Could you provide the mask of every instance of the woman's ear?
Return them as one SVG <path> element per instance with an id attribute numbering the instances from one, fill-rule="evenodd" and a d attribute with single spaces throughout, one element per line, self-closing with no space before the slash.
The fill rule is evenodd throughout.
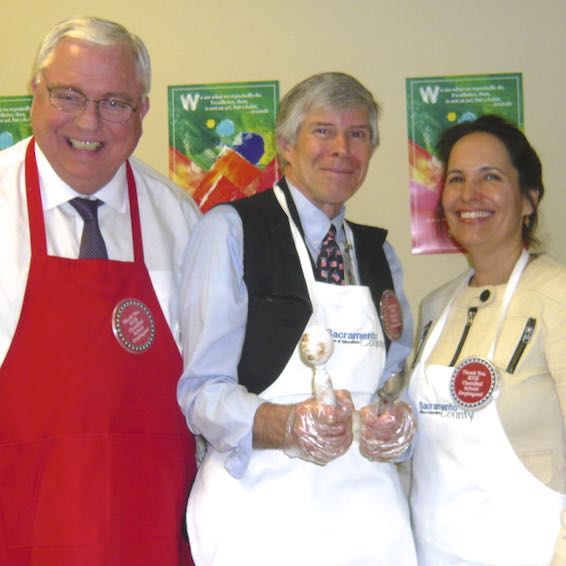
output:
<path id="1" fill-rule="evenodd" d="M 536 210 L 539 198 L 540 192 L 538 188 L 528 189 L 527 195 L 525 199 L 525 209 L 523 215 L 527 216 L 531 214 Z"/>

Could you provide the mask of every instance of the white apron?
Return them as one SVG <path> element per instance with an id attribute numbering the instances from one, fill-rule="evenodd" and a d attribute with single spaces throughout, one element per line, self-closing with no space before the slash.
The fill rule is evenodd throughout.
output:
<path id="1" fill-rule="evenodd" d="M 192 553 L 196 566 L 276 566 L 280 565 L 361 566 L 417 566 L 407 504 L 394 465 L 370 462 L 362 457 L 356 442 L 345 455 L 324 466 L 289 458 L 280 450 L 254 450 L 247 470 L 242 479 L 235 479 L 223 468 L 226 456 L 210 449 L 200 468 L 189 499 L 187 521 Z M 294 223 L 289 221 L 315 313 L 308 324 L 314 321 L 338 332 L 365 333 L 366 337 L 361 342 L 344 335 L 344 342 L 335 342 L 334 354 L 326 366 L 336 388 L 350 389 L 357 409 L 367 404 L 376 389 L 385 361 L 384 341 L 376 310 L 367 287 L 331 285 L 315 282 L 307 249 Z M 277 380 L 260 395 L 272 403 L 293 403 L 312 396 L 312 370 L 301 361 L 296 347 L 284 370 Z M 274 187 L 278 200 L 289 217 L 284 195 L 278 187 Z"/>
<path id="2" fill-rule="evenodd" d="M 476 411 L 464 410 L 453 403 L 450 394 L 450 380 L 454 367 L 425 364 L 440 336 L 459 288 L 434 327 L 411 378 L 409 393 L 418 413 L 418 424 L 415 445 L 410 502 L 419 566 L 544 566 L 551 562 L 560 527 L 560 515 L 566 504 L 565 496 L 548 488 L 530 473 L 519 460 L 505 434 L 493 400 L 485 407 Z M 498 338 L 510 300 L 528 259 L 525 251 L 516 266 L 506 287 L 497 331 L 487 357 L 492 360 Z M 463 285 L 468 284 L 469 276 L 464 278 Z"/>

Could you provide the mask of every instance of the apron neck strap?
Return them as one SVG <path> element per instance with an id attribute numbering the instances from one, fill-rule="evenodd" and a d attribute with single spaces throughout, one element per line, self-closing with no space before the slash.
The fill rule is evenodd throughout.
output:
<path id="1" fill-rule="evenodd" d="M 495 352 L 495 348 L 500 336 L 505 318 L 513 295 L 519 283 L 522 274 L 529 260 L 529 254 L 527 250 L 523 248 L 521 255 L 515 265 L 506 286 L 500 311 L 497 330 L 490 348 L 487 358 L 492 360 Z"/>
<path id="2" fill-rule="evenodd" d="M 315 300 L 315 295 L 314 288 L 316 281 L 314 276 L 312 259 L 306 245 L 302 234 L 292 217 L 286 197 L 281 187 L 276 183 L 273 188 L 276 199 L 288 218 L 289 225 L 302 270 L 310 300 L 313 308 L 313 313 L 316 315 L 317 310 Z"/>
<path id="3" fill-rule="evenodd" d="M 141 231 L 141 227 L 135 179 L 133 174 L 134 173 L 128 160 L 126 163 L 126 170 L 130 211 L 132 234 L 134 257 L 134 262 L 138 263 L 143 262 L 143 245 Z"/>
<path id="4" fill-rule="evenodd" d="M 32 137 L 27 146 L 25 158 L 25 172 L 26 194 L 30 235 L 30 243 L 32 256 L 47 255 L 47 250 L 46 237 L 39 182 L 39 178 L 35 154 L 35 139 Z"/>
<path id="5" fill-rule="evenodd" d="M 498 322 L 498 326 L 487 356 L 492 361 L 495 350 L 509 306 L 510 302 L 529 259 L 529 255 L 527 250 L 523 249 L 521 255 L 516 263 L 506 286 L 499 314 Z M 474 272 L 472 268 L 463 276 L 461 281 L 439 318 L 436 322 L 429 337 L 426 341 L 421 357 L 422 361 L 426 361 L 439 339 L 455 299 L 462 288 L 468 284 Z"/>
<path id="6" fill-rule="evenodd" d="M 302 238 L 304 239 L 304 232 L 298 211 L 294 201 L 291 195 L 291 192 L 285 178 L 283 178 L 278 182 L 276 184 L 282 193 L 283 193 L 287 207 L 288 217 L 290 217 L 296 226 Z"/>

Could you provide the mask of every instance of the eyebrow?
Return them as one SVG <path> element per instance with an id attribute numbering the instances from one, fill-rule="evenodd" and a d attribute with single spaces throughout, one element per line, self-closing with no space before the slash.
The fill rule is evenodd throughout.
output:
<path id="1" fill-rule="evenodd" d="M 312 127 L 320 126 L 331 127 L 336 127 L 336 124 L 332 122 L 311 122 L 310 125 Z M 369 124 L 362 124 L 358 125 L 353 125 L 348 127 L 347 129 L 349 130 L 356 129 L 360 129 L 371 130 L 371 128 Z"/>
<path id="2" fill-rule="evenodd" d="M 481 172 L 487 172 L 485 171 L 495 170 L 505 175 L 507 175 L 506 171 L 498 166 L 494 165 L 484 165 L 479 168 L 480 173 Z M 450 168 L 452 169 L 447 169 L 445 175 L 449 175 L 455 173 L 464 173 L 463 169 L 459 168 Z"/>
<path id="3" fill-rule="evenodd" d="M 118 99 L 123 100 L 130 103 L 136 99 L 125 92 L 107 92 L 95 100 Z M 69 90 L 80 94 L 88 98 L 86 94 L 79 88 L 74 86 L 62 84 L 50 84 L 49 88 L 53 89 L 54 88 Z M 47 86 L 47 82 L 45 81 L 45 85 Z"/>
<path id="4" fill-rule="evenodd" d="M 121 92 L 108 92 L 110 93 L 105 93 L 105 95 L 101 98 L 104 99 L 112 98 L 124 100 L 130 102 L 134 102 L 135 98 L 128 94 Z"/>
<path id="5" fill-rule="evenodd" d="M 498 166 L 494 165 L 485 165 L 481 167 L 480 168 L 480 172 L 487 172 L 485 171 L 495 170 L 503 174 L 506 174 L 506 171 Z"/>
<path id="6" fill-rule="evenodd" d="M 310 122 L 309 125 L 312 126 L 334 126 L 334 124 L 330 122 L 325 122 L 318 121 L 314 122 Z"/>

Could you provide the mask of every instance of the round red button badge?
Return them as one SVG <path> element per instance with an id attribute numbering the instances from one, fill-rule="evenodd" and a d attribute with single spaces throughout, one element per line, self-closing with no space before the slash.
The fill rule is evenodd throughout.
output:
<path id="1" fill-rule="evenodd" d="M 382 294 L 379 301 L 379 314 L 382 324 L 384 332 L 389 340 L 394 341 L 398 340 L 401 337 L 403 329 L 403 314 L 400 302 L 393 290 L 387 289 Z"/>
<path id="2" fill-rule="evenodd" d="M 455 369 L 452 375 L 450 385 L 450 391 L 453 402 L 462 408 L 469 410 L 478 410 L 490 403 L 497 387 L 497 371 L 493 365 L 488 361 L 482 358 L 476 357 L 470 357 L 462 361 Z"/>
<path id="3" fill-rule="evenodd" d="M 137 299 L 129 298 L 121 301 L 117 304 L 113 312 L 112 319 L 112 326 L 113 332 L 119 344 L 131 353 L 141 353 L 145 351 L 152 345 L 156 333 L 154 320 L 150 310 L 144 303 Z"/>

